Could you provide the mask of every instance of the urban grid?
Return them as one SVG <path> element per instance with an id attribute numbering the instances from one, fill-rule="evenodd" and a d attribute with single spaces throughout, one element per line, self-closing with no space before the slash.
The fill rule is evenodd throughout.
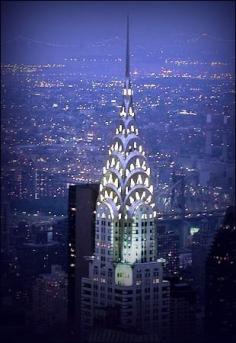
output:
<path id="1" fill-rule="evenodd" d="M 22 342 L 71 343 L 136 343 L 140 342 L 165 343 L 230 343 L 236 341 L 236 238 L 235 215 L 235 82 L 233 38 L 222 39 L 205 32 L 197 34 L 189 33 L 188 39 L 181 37 L 173 37 L 173 45 L 157 46 L 154 40 L 148 50 L 134 43 L 134 15 L 125 13 L 120 26 L 120 36 L 94 41 L 78 53 L 71 48 L 57 45 L 19 34 L 11 41 L 6 41 L 2 47 L 1 82 L 1 291 L 0 331 L 4 343 Z M 30 1 L 9 4 L 5 1 L 2 7 L 6 16 L 2 31 L 8 30 L 7 15 L 17 15 L 15 8 L 31 9 L 27 15 L 34 14 L 35 8 Z M 38 2 L 52 14 L 56 5 L 80 9 L 81 2 Z M 234 2 L 213 2 L 211 6 L 218 6 L 219 16 L 224 15 L 224 9 L 234 8 Z M 161 6 L 176 6 L 172 1 L 161 2 L 155 1 L 147 5 L 155 11 Z M 109 6 L 100 0 L 102 8 L 117 6 L 125 7 L 125 2 L 113 2 Z M 133 4 L 141 7 L 145 14 L 145 0 Z M 199 6 L 200 14 L 204 1 L 189 6 Z M 186 6 L 183 2 L 177 1 L 178 6 Z"/>

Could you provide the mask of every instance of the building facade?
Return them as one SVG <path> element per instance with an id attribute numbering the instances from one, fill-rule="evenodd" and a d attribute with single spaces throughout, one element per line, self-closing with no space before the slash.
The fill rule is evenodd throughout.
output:
<path id="1" fill-rule="evenodd" d="M 79 332 L 80 322 L 80 314 L 81 310 L 80 306 L 81 300 L 80 296 L 81 294 L 81 280 L 82 276 L 88 276 L 89 263 L 84 256 L 93 254 L 95 243 L 95 215 L 96 203 L 98 195 L 99 185 L 97 184 L 80 184 L 76 185 L 69 186 L 69 197 L 68 220 L 68 242 L 69 246 L 68 257 L 68 320 L 71 331 Z"/>
<path id="2" fill-rule="evenodd" d="M 205 296 L 206 297 L 205 318 L 205 330 L 206 338 L 208 343 L 225 341 L 228 342 L 234 342 L 236 339 L 236 299 L 235 295 L 236 277 L 236 270 L 235 266 L 236 262 L 236 227 L 235 222 L 236 214 L 235 207 L 232 206 L 227 209 L 223 223 L 220 227 L 216 235 L 209 253 L 206 260 Z"/>
<path id="3" fill-rule="evenodd" d="M 33 324 L 34 328 L 37 333 L 42 333 L 47 332 L 51 330 L 61 328 L 59 329 L 65 328 L 67 315 L 67 277 L 66 272 L 62 271 L 61 266 L 57 265 L 53 265 L 51 269 L 51 273 L 46 274 L 42 274 L 37 278 L 33 287 L 32 304 L 33 314 Z"/>
<path id="4" fill-rule="evenodd" d="M 153 198 L 153 187 L 150 176 L 150 169 L 147 162 L 146 155 L 139 137 L 139 132 L 136 124 L 130 78 L 129 57 L 129 29 L 127 25 L 126 71 L 123 92 L 123 101 L 120 112 L 120 121 L 110 148 L 108 157 L 104 167 L 99 189 L 99 194 L 96 206 L 96 218 L 95 249 L 94 254 L 90 257 L 89 276 L 82 279 L 82 325 L 84 336 L 94 328 L 101 330 L 103 328 L 110 328 L 119 334 L 124 330 L 134 337 L 133 332 L 152 337 L 158 335 L 160 341 L 168 341 L 169 309 L 169 283 L 163 279 L 162 262 L 157 260 L 157 240 L 155 226 L 156 213 Z"/>

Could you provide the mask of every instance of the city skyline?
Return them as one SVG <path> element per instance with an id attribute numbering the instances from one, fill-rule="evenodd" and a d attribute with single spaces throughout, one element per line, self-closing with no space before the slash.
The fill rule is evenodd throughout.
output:
<path id="1" fill-rule="evenodd" d="M 97 3 L 92 1 L 79 2 L 58 2 L 56 7 L 51 1 L 41 2 L 13 2 L 9 3 L 2 1 L 2 60 L 7 63 L 40 63 L 47 60 L 53 62 L 53 52 L 57 62 L 63 62 L 64 58 L 83 56 L 87 54 L 96 55 L 110 54 L 117 57 L 123 57 L 121 47 L 124 43 L 123 28 L 125 24 L 124 19 L 129 12 L 134 33 L 132 37 L 133 47 L 133 54 L 144 55 L 145 51 L 162 50 L 178 49 L 178 45 L 185 43 L 188 52 L 197 53 L 197 44 L 202 41 L 204 50 L 208 45 L 218 53 L 228 57 L 233 52 L 235 39 L 234 32 L 234 3 L 229 1 L 223 2 L 175 2 L 171 1 L 145 2 L 140 1 L 132 2 L 121 1 L 101 2 Z"/>
<path id="2" fill-rule="evenodd" d="M 221 343 L 224 338 L 234 342 L 235 295 L 232 286 L 236 281 L 233 267 L 235 263 L 235 98 L 234 3 L 230 1 L 197 2 L 173 1 L 104 1 L 10 2 L 2 1 L 1 103 L 1 164 L 2 176 L 1 199 L 1 278 L 0 329 L 4 342 L 13 343 L 19 337 L 23 342 L 70 343 L 112 343 L 119 339 L 123 342 L 184 343 Z"/>

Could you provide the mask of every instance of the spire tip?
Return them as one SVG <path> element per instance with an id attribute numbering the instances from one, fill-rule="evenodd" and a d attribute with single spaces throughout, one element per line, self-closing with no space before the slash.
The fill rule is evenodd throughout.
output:
<path id="1" fill-rule="evenodd" d="M 126 40 L 127 38 L 126 45 L 126 75 L 125 75 L 128 80 L 130 77 L 130 61 L 129 44 L 129 15 L 127 15 L 127 35 Z"/>

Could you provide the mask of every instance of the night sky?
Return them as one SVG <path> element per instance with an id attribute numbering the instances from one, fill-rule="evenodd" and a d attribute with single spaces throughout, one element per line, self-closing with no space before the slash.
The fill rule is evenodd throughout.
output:
<path id="1" fill-rule="evenodd" d="M 2 61 L 19 63 L 38 62 L 39 55 L 57 55 L 63 57 L 77 54 L 97 54 L 102 53 L 121 54 L 125 35 L 125 23 L 127 13 L 131 18 L 131 39 L 134 48 L 151 49 L 155 47 L 160 48 L 173 45 L 180 40 L 189 41 L 197 41 L 206 34 L 213 44 L 223 43 L 233 49 L 234 41 L 234 27 L 235 23 L 234 12 L 234 2 L 230 1 L 116 1 L 35 1 L 2 1 Z M 100 50 L 102 45 L 105 50 Z"/>

